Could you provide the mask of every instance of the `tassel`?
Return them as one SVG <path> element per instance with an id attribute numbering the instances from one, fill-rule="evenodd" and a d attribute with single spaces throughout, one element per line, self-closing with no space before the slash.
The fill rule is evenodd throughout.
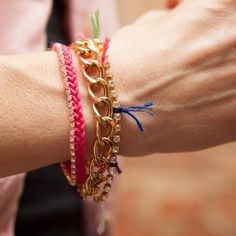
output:
<path id="1" fill-rule="evenodd" d="M 150 106 L 152 106 L 156 103 L 153 102 L 148 102 L 141 106 L 130 106 L 126 107 L 114 108 L 114 112 L 118 113 L 122 113 L 122 112 L 127 114 L 133 118 L 136 122 L 141 132 L 145 131 L 144 130 L 144 127 L 137 117 L 131 112 L 144 112 L 148 114 L 148 115 L 152 115 L 154 114 L 148 111 L 154 109 Z"/>

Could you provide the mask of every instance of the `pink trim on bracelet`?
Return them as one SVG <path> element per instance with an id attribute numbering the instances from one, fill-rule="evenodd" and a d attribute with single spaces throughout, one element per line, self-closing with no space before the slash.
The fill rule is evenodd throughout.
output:
<path id="1" fill-rule="evenodd" d="M 65 89 L 67 97 L 69 111 L 70 127 L 70 160 L 61 163 L 61 166 L 65 175 L 69 182 L 73 186 L 78 185 L 84 183 L 86 179 L 86 165 L 85 142 L 85 134 L 84 119 L 82 111 L 82 106 L 79 94 L 77 77 L 75 67 L 73 66 L 73 62 L 72 55 L 68 47 L 59 43 L 55 43 L 52 48 L 53 50 L 57 52 L 60 61 L 64 84 Z"/>

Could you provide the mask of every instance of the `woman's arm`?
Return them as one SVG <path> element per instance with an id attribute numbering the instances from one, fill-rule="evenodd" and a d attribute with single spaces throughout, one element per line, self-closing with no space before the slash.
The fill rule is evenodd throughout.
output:
<path id="1" fill-rule="evenodd" d="M 68 120 L 66 111 L 66 101 L 63 94 L 63 86 L 58 68 L 56 54 L 49 52 L 44 53 L 14 56 L 6 56 L 0 58 L 0 99 L 1 103 L 0 128 L 0 143 L 1 157 L 0 155 L 1 176 L 26 171 L 63 160 L 66 156 L 68 144 L 67 139 Z"/>
<path id="2" fill-rule="evenodd" d="M 231 0 L 193 1 L 188 0 L 174 10 L 162 15 L 152 12 L 135 23 L 118 31 L 113 37 L 109 53 L 116 82 L 119 91 L 121 103 L 125 105 L 139 105 L 149 101 L 156 101 L 155 116 L 150 116 L 138 114 L 146 129 L 145 133 L 140 133 L 135 124 L 130 118 L 124 115 L 122 120 L 121 147 L 120 154 L 132 156 L 161 152 L 193 151 L 233 141 L 236 137 L 235 115 L 236 99 L 236 55 L 235 51 L 236 41 L 236 17 L 234 13 L 236 9 L 236 1 Z M 30 170 L 65 160 L 69 154 L 68 132 L 69 126 L 65 95 L 56 54 L 52 52 L 47 52 L 39 54 L 4 57 L 0 57 L 0 99 L 1 103 L 0 116 L 0 177 Z M 90 102 L 83 79 L 80 83 L 81 98 L 83 105 L 86 124 L 86 146 L 89 157 L 94 139 L 94 122 Z"/>
<path id="3" fill-rule="evenodd" d="M 42 53 L 14 56 L 6 56 L 0 57 L 0 102 L 1 106 L 0 113 L 0 177 L 26 171 L 62 161 L 69 157 L 69 118 L 65 93 L 61 74 L 56 52 L 44 52 Z M 86 87 L 82 85 L 84 80 L 80 80 L 80 92 L 82 100 L 86 122 L 87 139 L 86 142 L 89 147 L 92 147 L 93 133 L 92 131 L 94 122 L 92 122 L 93 117 L 90 110 L 90 103 L 87 97 Z"/>

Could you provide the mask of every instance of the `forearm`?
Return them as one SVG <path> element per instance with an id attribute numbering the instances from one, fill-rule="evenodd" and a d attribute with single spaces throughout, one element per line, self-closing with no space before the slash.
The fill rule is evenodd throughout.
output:
<path id="1" fill-rule="evenodd" d="M 69 116 L 62 77 L 56 53 L 52 52 L 46 52 L 42 53 L 16 56 L 6 56 L 0 58 L 0 99 L 1 103 L 0 118 L 0 177 L 7 175 L 26 171 L 66 160 L 69 156 Z M 80 93 L 83 105 L 86 124 L 87 137 L 86 142 L 88 146 L 91 146 L 89 137 L 93 138 L 90 128 L 92 129 L 93 125 L 91 121 L 90 108 L 85 87 L 82 80 L 80 82 Z"/>

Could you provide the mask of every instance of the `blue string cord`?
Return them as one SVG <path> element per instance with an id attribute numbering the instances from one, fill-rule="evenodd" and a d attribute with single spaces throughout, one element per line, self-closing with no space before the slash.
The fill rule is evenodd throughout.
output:
<path id="1" fill-rule="evenodd" d="M 156 104 L 153 102 L 148 102 L 143 105 L 139 106 L 130 106 L 126 107 L 114 108 L 114 112 L 117 113 L 125 113 L 127 114 L 135 120 L 141 132 L 144 132 L 144 127 L 137 117 L 132 113 L 135 112 L 144 112 L 149 115 L 154 115 L 151 111 L 153 110 L 152 106 Z"/>

